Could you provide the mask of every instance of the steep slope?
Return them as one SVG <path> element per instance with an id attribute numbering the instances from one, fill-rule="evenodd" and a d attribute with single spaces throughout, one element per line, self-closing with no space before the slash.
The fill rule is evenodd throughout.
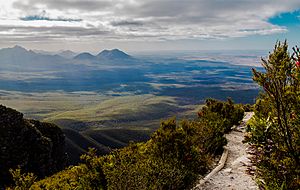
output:
<path id="1" fill-rule="evenodd" d="M 107 146 L 103 145 L 93 139 L 78 132 L 74 130 L 66 128 L 63 129 L 63 131 L 66 136 L 66 152 L 68 153 L 69 159 L 69 164 L 76 164 L 81 160 L 79 159 L 81 155 L 86 153 L 89 147 L 90 148 L 95 148 L 100 156 L 108 153 L 112 150 Z"/>
<path id="2" fill-rule="evenodd" d="M 60 128 L 53 124 L 41 122 L 34 120 L 28 120 L 23 118 L 23 114 L 14 110 L 1 105 L 0 106 L 0 180 L 0 184 L 8 184 L 11 180 L 11 176 L 9 173 L 9 169 L 14 168 L 21 167 L 22 172 L 32 172 L 41 177 L 45 177 L 63 169 L 66 165 L 67 157 L 65 150 L 65 137 Z"/>
<path id="3" fill-rule="evenodd" d="M 95 148 L 98 155 L 104 155 L 109 153 L 112 149 L 121 148 L 127 146 L 129 142 L 133 141 L 134 142 L 143 142 L 148 140 L 150 136 L 150 131 L 148 132 L 141 130 L 119 129 L 108 129 L 90 130 L 79 132 L 69 128 L 64 128 L 62 129 L 66 137 L 66 151 L 68 154 L 68 164 L 74 165 L 80 163 L 80 155 L 87 153 L 88 148 Z"/>

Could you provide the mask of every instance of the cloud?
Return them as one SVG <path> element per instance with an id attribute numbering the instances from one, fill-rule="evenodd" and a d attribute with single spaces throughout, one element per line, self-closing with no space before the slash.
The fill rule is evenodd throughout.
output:
<path id="1" fill-rule="evenodd" d="M 36 10 L 42 7 L 46 8 L 50 10 L 70 10 L 91 11 L 96 11 L 100 9 L 107 8 L 108 8 L 114 5 L 113 1 L 97 0 L 49 0 L 45 0 L 41 2 L 40 0 L 20 0 L 13 3 L 14 8 L 15 8 L 23 10 Z"/>
<path id="2" fill-rule="evenodd" d="M 78 22 L 82 21 L 82 19 L 66 18 L 61 17 L 53 18 L 52 18 L 48 16 L 46 16 L 46 11 L 43 11 L 41 14 L 29 15 L 22 17 L 20 17 L 21 20 L 26 21 L 42 20 L 47 21 L 55 21 L 72 22 Z"/>
<path id="3" fill-rule="evenodd" d="M 10 14 L 0 14 L 0 38 L 12 39 L 14 35 L 16 39 L 22 38 L 22 40 L 32 40 L 32 36 L 27 36 L 23 33 L 34 34 L 36 39 L 54 40 L 62 38 L 66 40 L 83 39 L 89 39 L 94 41 L 113 40 L 131 40 L 135 41 L 144 40 L 156 41 L 167 40 L 192 39 L 221 39 L 250 36 L 253 35 L 267 35 L 287 32 L 287 27 L 270 23 L 268 19 L 285 12 L 290 12 L 300 9 L 300 0 L 290 0 L 284 3 L 280 0 L 245 0 L 241 1 L 237 0 L 188 0 L 184 1 L 180 0 L 145 0 L 141 1 L 135 0 L 47 0 L 42 1 L 36 0 L 13 0 L 10 4 L 6 4 L 6 9 Z"/>
<path id="4" fill-rule="evenodd" d="M 72 22 L 77 22 L 82 21 L 82 19 L 78 19 L 64 18 L 52 18 L 43 16 L 35 15 L 28 15 L 30 16 L 21 17 L 20 19 L 24 21 L 40 20 L 51 21 L 57 21 Z"/>
<path id="5" fill-rule="evenodd" d="M 118 21 L 113 21 L 109 23 L 113 26 L 142 26 L 144 25 L 142 21 L 126 20 L 120 20 Z"/>

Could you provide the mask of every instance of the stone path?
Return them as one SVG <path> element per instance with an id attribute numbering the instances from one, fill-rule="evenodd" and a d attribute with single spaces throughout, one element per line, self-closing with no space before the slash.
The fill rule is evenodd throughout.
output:
<path id="1" fill-rule="evenodd" d="M 253 116 L 253 112 L 248 112 L 245 116 L 241 125 L 236 128 L 231 133 L 226 135 L 228 142 L 227 146 L 225 147 L 228 151 L 228 156 L 223 169 L 218 172 L 209 179 L 207 180 L 202 184 L 199 183 L 194 189 L 201 190 L 254 190 L 258 189 L 257 185 L 250 175 L 246 174 L 247 167 L 250 163 L 250 160 L 248 159 L 248 155 L 246 151 L 247 145 L 242 143 L 244 136 L 244 131 L 245 123 Z"/>

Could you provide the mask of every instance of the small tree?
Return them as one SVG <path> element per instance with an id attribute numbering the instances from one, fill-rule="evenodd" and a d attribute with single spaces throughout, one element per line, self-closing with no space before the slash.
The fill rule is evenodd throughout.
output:
<path id="1" fill-rule="evenodd" d="M 300 135 L 294 132 L 299 131 L 299 125 L 295 125 L 296 114 L 299 114 L 299 110 L 297 110 L 299 103 L 299 95 L 300 91 L 299 78 L 297 77 L 299 70 L 290 56 L 288 50 L 288 46 L 286 40 L 282 45 L 279 41 L 275 47 L 274 52 L 269 55 L 269 59 L 267 60 L 262 59 L 262 65 L 266 71 L 265 73 L 259 72 L 255 69 L 253 69 L 253 80 L 263 87 L 265 93 L 264 95 L 264 99 L 268 100 L 268 105 L 270 111 L 268 117 L 273 118 L 269 122 L 273 122 L 278 129 L 278 134 L 283 141 L 284 145 L 287 149 L 289 153 L 295 160 L 297 164 L 300 164 L 299 159 L 299 153 L 297 149 L 298 144 L 293 140 L 295 136 Z"/>
<path id="2" fill-rule="evenodd" d="M 33 173 L 22 174 L 20 169 L 19 168 L 14 170 L 10 169 L 10 172 L 12 176 L 15 183 L 15 186 L 12 188 L 6 188 L 9 190 L 9 189 L 20 190 L 26 190 L 30 189 L 30 188 L 34 183 L 37 178 Z"/>
<path id="3" fill-rule="evenodd" d="M 266 72 L 260 72 L 253 68 L 253 80 L 263 88 L 263 92 L 255 105 L 256 115 L 252 121 L 250 128 L 251 131 L 250 142 L 255 145 L 256 155 L 254 161 L 258 168 L 259 175 L 264 179 L 268 186 L 273 188 L 277 187 L 290 189 L 291 188 L 299 187 L 300 145 L 300 87 L 299 48 L 294 49 L 295 52 L 291 57 L 288 51 L 288 45 L 286 41 L 283 43 L 276 43 L 274 51 L 269 54 L 268 60 L 262 59 L 262 65 Z"/>

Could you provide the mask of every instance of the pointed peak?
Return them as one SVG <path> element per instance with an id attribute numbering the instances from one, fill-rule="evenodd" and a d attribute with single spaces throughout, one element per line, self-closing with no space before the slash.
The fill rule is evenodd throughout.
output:
<path id="1" fill-rule="evenodd" d="M 26 50 L 27 51 L 24 47 L 17 45 L 15 45 L 12 49 Z"/>
<path id="2" fill-rule="evenodd" d="M 113 59 L 130 59 L 131 57 L 131 56 L 122 51 L 118 49 L 113 49 L 111 50 L 104 50 L 100 52 L 97 56 L 98 58 Z"/>
<path id="3" fill-rule="evenodd" d="M 87 59 L 94 59 L 95 57 L 95 56 L 87 52 L 82 52 L 84 53 L 81 53 L 75 56 L 74 59 L 84 60 Z"/>
<path id="4" fill-rule="evenodd" d="M 116 48 L 117 49 L 113 49 L 110 51 L 115 52 L 122 52 L 122 51 Z"/>
<path id="5" fill-rule="evenodd" d="M 2 53 L 3 52 L 7 52 L 6 53 L 10 52 L 16 54 L 26 54 L 30 52 L 31 53 L 33 52 L 29 51 L 21 46 L 17 45 L 15 45 L 15 46 L 7 48 L 0 49 Z"/>

